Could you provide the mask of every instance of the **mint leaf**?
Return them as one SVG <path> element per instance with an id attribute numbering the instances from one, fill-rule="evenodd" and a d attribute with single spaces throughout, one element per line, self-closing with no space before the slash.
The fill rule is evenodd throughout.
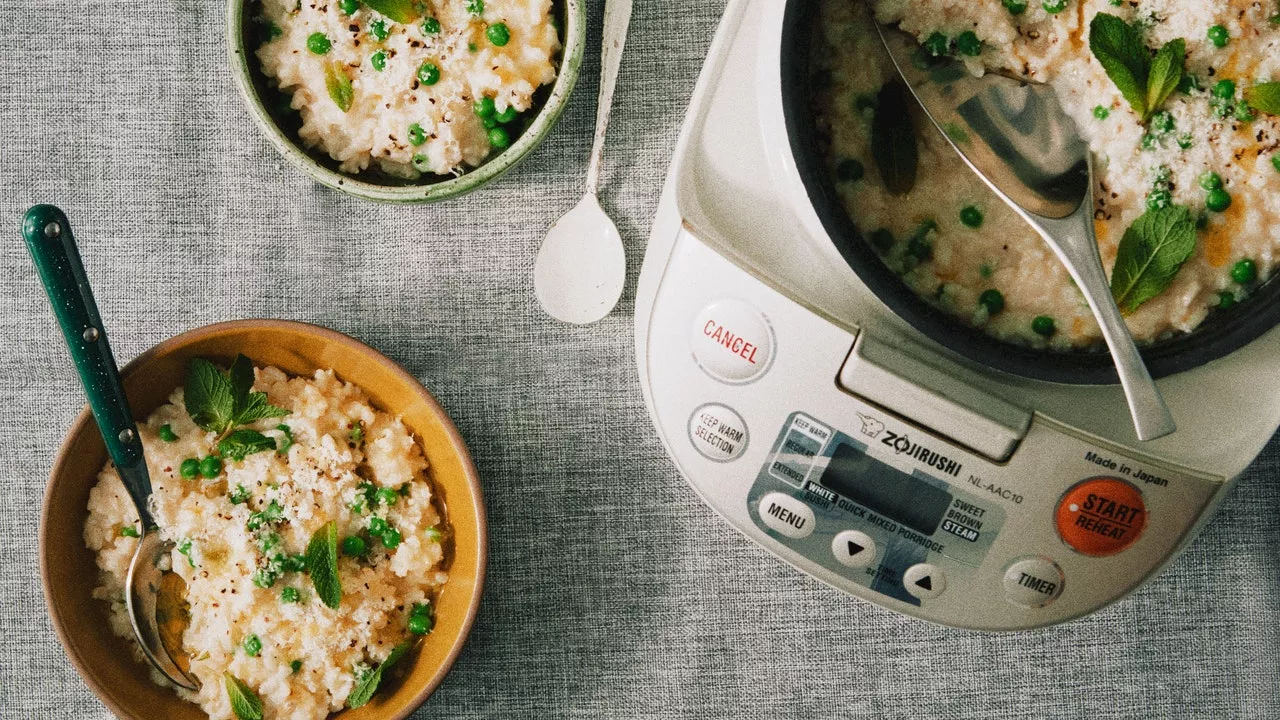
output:
<path id="1" fill-rule="evenodd" d="M 351 81 L 336 61 L 325 65 L 325 82 L 328 93 L 333 101 L 344 113 L 350 110 L 354 97 L 354 91 Z"/>
<path id="2" fill-rule="evenodd" d="M 234 420 L 235 425 L 248 424 L 262 419 L 286 416 L 290 414 L 289 410 L 270 404 L 265 393 L 256 392 L 248 394 L 245 406 L 236 413 Z"/>
<path id="3" fill-rule="evenodd" d="M 1271 115 L 1280 115 L 1280 82 L 1269 82 L 1260 84 L 1247 88 L 1244 92 L 1244 97 L 1251 107 Z"/>
<path id="4" fill-rule="evenodd" d="M 231 426 L 235 409 L 234 397 L 231 379 L 210 362 L 199 358 L 193 358 L 189 364 L 184 387 L 184 404 L 192 420 L 204 430 L 221 433 Z"/>
<path id="5" fill-rule="evenodd" d="M 882 88 L 877 97 L 877 105 L 872 122 L 872 147 L 873 157 L 885 186 L 892 195 L 905 195 L 914 187 L 918 166 L 918 151 L 916 134 L 910 111 L 912 103 L 907 89 L 901 82 L 891 82 Z"/>
<path id="6" fill-rule="evenodd" d="M 229 673 L 224 673 L 224 686 L 233 712 L 239 720 L 263 720 L 263 705 L 257 694 L 243 682 Z"/>
<path id="7" fill-rule="evenodd" d="M 406 640 L 393 648 L 385 660 L 375 669 L 362 677 L 347 698 L 347 706 L 353 709 L 361 707 L 368 703 L 377 690 L 382 678 L 383 673 L 401 659 L 412 647 L 413 640 Z"/>
<path id="8" fill-rule="evenodd" d="M 330 521 L 320 528 L 312 535 L 305 552 L 306 567 L 317 594 L 326 606 L 336 609 L 340 604 L 342 592 L 337 566 L 337 530 L 335 521 Z"/>
<path id="9" fill-rule="evenodd" d="M 244 460 L 248 455 L 276 449 L 276 444 L 272 439 L 257 431 L 246 429 L 240 429 L 231 433 L 218 444 L 219 453 L 225 458 L 229 458 L 239 461 Z"/>
<path id="10" fill-rule="evenodd" d="M 288 425 L 282 423 L 277 425 L 275 429 L 283 433 L 283 435 L 277 442 L 277 453 L 281 455 L 287 454 L 289 450 L 295 442 L 291 429 Z"/>
<path id="11" fill-rule="evenodd" d="M 420 3 L 413 0 L 365 0 L 366 5 L 377 12 L 398 23 L 405 24 L 413 23 L 422 13 Z"/>
<path id="12" fill-rule="evenodd" d="M 1147 102 L 1147 88 L 1151 65 L 1150 55 L 1139 30 L 1117 16 L 1099 12 L 1091 21 L 1089 43 L 1091 51 L 1109 77 L 1135 112 L 1145 121 L 1151 110 Z"/>
<path id="13" fill-rule="evenodd" d="M 1111 275 L 1111 289 L 1113 297 L 1123 312 L 1132 313 L 1143 303 L 1157 296 L 1168 287 L 1185 262 L 1194 251 L 1196 242 L 1195 224 L 1187 207 L 1173 205 L 1163 208 L 1148 210 L 1126 230 L 1118 247 L 1117 258 Z"/>
<path id="14" fill-rule="evenodd" d="M 1146 106 L 1149 113 L 1154 113 L 1159 107 L 1178 87 L 1182 80 L 1186 58 L 1186 45 L 1184 39 L 1178 38 L 1167 43 L 1159 50 L 1151 64 L 1146 91 Z"/>

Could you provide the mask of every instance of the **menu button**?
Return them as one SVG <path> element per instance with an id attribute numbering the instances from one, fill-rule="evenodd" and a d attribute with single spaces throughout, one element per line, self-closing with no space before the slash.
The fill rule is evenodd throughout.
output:
<path id="1" fill-rule="evenodd" d="M 815 517 L 812 509 L 805 502 L 784 493 L 772 492 L 762 497 L 758 506 L 759 516 L 766 526 L 785 536 L 796 539 L 802 539 L 813 533 L 815 522 Z"/>

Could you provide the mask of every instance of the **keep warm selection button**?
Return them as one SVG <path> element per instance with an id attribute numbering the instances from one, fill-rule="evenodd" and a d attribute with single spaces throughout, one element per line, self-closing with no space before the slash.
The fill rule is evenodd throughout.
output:
<path id="1" fill-rule="evenodd" d="M 768 368 L 774 352 L 774 337 L 772 329 L 764 315 L 746 302 L 735 299 L 722 299 L 710 304 L 697 314 L 691 333 L 691 350 L 698 365 L 711 376 L 726 383 L 746 383 L 760 377 Z"/>
<path id="2" fill-rule="evenodd" d="M 1055 518 L 1058 534 L 1070 547 L 1083 554 L 1098 557 L 1116 554 L 1127 548 L 1139 538 L 1147 522 L 1145 506 L 1141 493 L 1136 487 L 1119 479 L 1103 477 L 1082 481 L 1067 491 L 1059 502 Z"/>

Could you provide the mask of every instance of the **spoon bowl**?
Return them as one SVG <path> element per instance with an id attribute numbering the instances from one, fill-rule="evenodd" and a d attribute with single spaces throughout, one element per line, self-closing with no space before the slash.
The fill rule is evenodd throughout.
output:
<path id="1" fill-rule="evenodd" d="M 621 296 L 625 280 L 626 261 L 623 244 L 616 226 L 602 208 L 595 194 L 588 193 L 551 228 L 539 251 L 535 265 L 535 292 L 540 303 L 548 314 L 564 322 L 583 324 L 595 322 L 608 315 Z"/>

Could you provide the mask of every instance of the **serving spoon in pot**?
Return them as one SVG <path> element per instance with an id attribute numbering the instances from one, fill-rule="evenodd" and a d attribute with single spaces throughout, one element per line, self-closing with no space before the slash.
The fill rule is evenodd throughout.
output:
<path id="1" fill-rule="evenodd" d="M 1095 237 L 1092 154 L 1075 124 L 1062 108 L 1052 87 L 991 73 L 975 78 L 962 63 L 943 58 L 912 57 L 923 50 L 914 42 L 897 42 L 876 22 L 876 28 L 898 72 L 927 115 L 974 172 L 1042 237 L 1070 274 L 1094 314 L 1114 362 L 1139 441 L 1152 440 L 1175 432 L 1174 421 L 1145 365 L 1111 293 Z"/>
<path id="2" fill-rule="evenodd" d="M 136 638 L 150 662 L 174 684 L 195 692 L 200 684 L 189 672 L 189 660 L 182 651 L 181 635 L 185 627 L 185 584 L 177 574 L 163 569 L 163 561 L 171 556 L 174 543 L 160 539 L 147 505 L 152 489 L 139 432 L 126 398 L 115 361 L 66 216 L 60 209 L 49 205 L 37 205 L 25 213 L 23 236 L 69 349 L 109 455 L 139 515 L 139 539 L 129 567 L 126 583 L 126 604 Z"/>

